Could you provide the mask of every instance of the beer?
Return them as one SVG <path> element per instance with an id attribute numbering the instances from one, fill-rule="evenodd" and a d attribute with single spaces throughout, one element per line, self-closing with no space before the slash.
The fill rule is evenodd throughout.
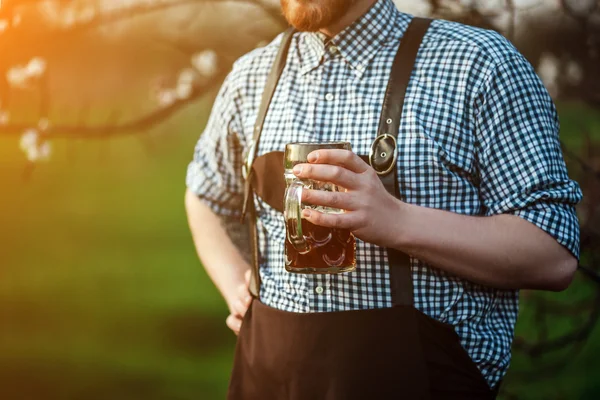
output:
<path id="1" fill-rule="evenodd" d="M 335 229 L 318 226 L 313 224 L 305 219 L 301 219 L 303 236 L 307 244 L 307 251 L 300 253 L 286 238 L 286 270 L 293 272 L 307 272 L 320 273 L 345 272 L 354 270 L 356 263 L 355 255 L 356 253 L 356 245 L 354 236 L 348 229 Z M 296 224 L 295 220 L 290 219 L 286 221 L 288 225 L 287 229 L 291 229 L 290 224 Z"/>
<path id="2" fill-rule="evenodd" d="M 302 199 L 303 190 L 315 190 L 333 192 L 338 192 L 346 190 L 331 183 L 297 178 L 293 172 L 293 167 L 297 164 L 307 162 L 307 157 L 310 152 L 321 149 L 339 149 L 351 151 L 351 145 L 347 142 L 318 142 L 316 143 L 293 143 L 287 144 L 284 158 L 284 176 L 286 183 L 286 189 L 284 197 L 284 216 L 286 227 L 285 256 L 286 270 L 290 272 L 312 274 L 332 274 L 353 271 L 356 266 L 356 245 L 354 236 L 349 230 L 328 228 L 315 225 L 301 217 L 302 210 L 309 208 L 326 214 L 336 214 L 346 212 L 340 209 L 303 204 Z"/>

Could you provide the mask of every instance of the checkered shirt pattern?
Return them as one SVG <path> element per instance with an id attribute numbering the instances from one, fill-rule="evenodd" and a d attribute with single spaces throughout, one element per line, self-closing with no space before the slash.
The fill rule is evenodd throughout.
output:
<path id="1" fill-rule="evenodd" d="M 582 199 L 579 186 L 568 177 L 558 138 L 559 125 L 554 104 L 529 63 L 507 40 L 497 33 L 438 19 L 433 23 L 422 44 L 408 89 L 398 139 L 397 168 L 400 192 L 407 203 L 478 217 L 512 213 L 540 227 L 577 256 L 579 251 L 579 226 L 574 207 Z M 273 151 L 283 151 L 286 143 L 300 141 L 349 141 L 357 154 L 366 155 L 375 139 L 386 86 L 397 47 L 412 17 L 397 10 L 392 0 L 380 0 L 362 17 L 331 40 L 318 33 L 296 33 L 262 133 L 259 155 Z M 187 186 L 219 215 L 239 218 L 243 196 L 242 155 L 251 142 L 262 92 L 281 40 L 281 34 L 273 42 L 238 59 L 216 98 L 208 124 L 198 143 L 187 176 Z M 284 267 L 285 228 L 283 215 L 255 196 L 260 244 L 261 301 L 270 306 L 292 312 L 324 312 L 391 307 L 387 254 L 383 248 L 357 240 L 357 271 L 338 275 L 304 275 L 287 273 Z M 453 325 L 465 349 L 492 387 L 502 378 L 508 368 L 518 309 L 518 291 L 497 289 L 466 281 L 413 258 L 411 262 L 415 307 L 432 318 Z"/>

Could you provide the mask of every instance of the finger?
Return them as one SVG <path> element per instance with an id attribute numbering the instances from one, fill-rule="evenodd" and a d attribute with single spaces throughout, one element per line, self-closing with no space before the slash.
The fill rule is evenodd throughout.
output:
<path id="1" fill-rule="evenodd" d="M 302 211 L 302 217 L 314 224 L 320 226 L 338 229 L 348 229 L 352 231 L 356 230 L 358 227 L 352 212 L 350 213 L 334 214 L 328 213 L 324 213 L 314 210 L 306 209 Z"/>
<path id="2" fill-rule="evenodd" d="M 249 287 L 244 284 L 240 285 L 239 285 L 237 289 L 237 294 L 238 298 L 243 299 L 244 299 L 244 302 L 248 303 L 250 299 L 250 293 L 248 288 Z"/>
<path id="3" fill-rule="evenodd" d="M 359 176 L 354 172 L 340 166 L 324 164 L 297 164 L 293 170 L 294 174 L 300 178 L 309 179 L 324 182 L 329 182 L 348 189 L 356 189 L 359 185 Z"/>
<path id="4" fill-rule="evenodd" d="M 230 330 L 231 329 L 236 335 L 238 335 L 241 328 L 242 320 L 233 315 L 229 315 L 226 320 L 226 324 Z"/>
<path id="5" fill-rule="evenodd" d="M 357 155 L 351 151 L 338 149 L 323 149 L 321 150 L 313 151 L 308 155 L 307 159 L 309 163 L 328 164 L 341 166 L 355 173 L 362 173 L 371 167 Z"/>
<path id="6" fill-rule="evenodd" d="M 247 311 L 249 306 L 249 303 L 244 301 L 243 299 L 237 299 L 234 303 L 232 307 L 233 309 L 232 311 L 234 316 L 241 318 L 243 318 Z"/>
<path id="7" fill-rule="evenodd" d="M 333 208 L 347 210 L 354 210 L 356 207 L 354 196 L 350 193 L 346 192 L 330 192 L 318 190 L 308 190 L 302 190 L 302 202 L 313 205 L 330 207 Z"/>
<path id="8" fill-rule="evenodd" d="M 246 271 L 244 275 L 246 286 L 249 286 L 250 282 L 250 278 L 251 278 L 252 271 L 250 269 Z"/>

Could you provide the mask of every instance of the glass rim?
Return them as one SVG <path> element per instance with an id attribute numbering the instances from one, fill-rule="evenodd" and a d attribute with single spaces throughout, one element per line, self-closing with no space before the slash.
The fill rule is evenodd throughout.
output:
<path id="1" fill-rule="evenodd" d="M 351 143 L 347 141 L 319 141 L 309 142 L 303 141 L 301 142 L 295 142 L 287 143 L 286 146 L 291 145 L 342 145 L 350 145 Z"/>

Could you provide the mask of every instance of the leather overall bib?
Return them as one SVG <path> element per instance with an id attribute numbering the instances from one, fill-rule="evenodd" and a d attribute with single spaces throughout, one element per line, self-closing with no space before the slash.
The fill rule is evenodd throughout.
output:
<path id="1" fill-rule="evenodd" d="M 277 57 L 266 85 L 254 132 L 254 144 L 249 153 L 246 175 L 247 183 L 247 196 L 244 213 L 248 212 L 252 227 L 254 261 L 251 288 L 254 298 L 244 318 L 236 347 L 234 364 L 228 395 L 229 400 L 260 400 L 423 399 L 495 399 L 497 390 L 491 390 L 480 372 L 461 345 L 453 327 L 430 318 L 414 307 L 410 260 L 407 255 L 392 249 L 387 249 L 393 307 L 381 309 L 302 314 L 283 311 L 265 305 L 259 301 L 258 249 L 253 194 L 257 195 L 276 209 L 282 210 L 285 185 L 283 177 L 283 152 L 272 152 L 254 159 L 270 102 L 285 64 L 293 30 L 285 34 Z M 405 33 L 394 62 L 383 105 L 378 134 L 374 139 L 372 157 L 365 157 L 379 174 L 387 190 L 399 199 L 396 165 L 396 140 L 399 130 L 404 98 L 418 50 L 431 20 L 415 18 Z"/>

